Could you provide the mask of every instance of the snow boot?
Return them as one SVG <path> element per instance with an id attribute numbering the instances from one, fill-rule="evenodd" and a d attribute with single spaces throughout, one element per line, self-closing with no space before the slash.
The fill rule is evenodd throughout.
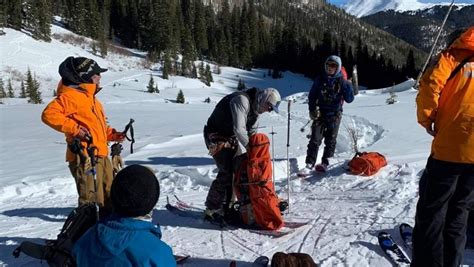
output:
<path id="1" fill-rule="evenodd" d="M 313 169 L 314 165 L 312 164 L 306 164 L 306 167 L 298 171 L 297 176 L 300 177 L 306 177 L 310 175 Z"/>
<path id="2" fill-rule="evenodd" d="M 318 172 L 324 173 L 326 172 L 328 168 L 328 164 L 324 163 L 320 163 L 322 164 L 318 164 L 315 166 L 315 170 Z"/>
<path id="3" fill-rule="evenodd" d="M 227 224 L 224 218 L 224 213 L 223 209 L 216 209 L 212 210 L 208 208 L 206 208 L 206 209 L 204 212 L 204 220 L 211 222 L 213 224 L 220 226 L 221 228 L 225 226 Z"/>

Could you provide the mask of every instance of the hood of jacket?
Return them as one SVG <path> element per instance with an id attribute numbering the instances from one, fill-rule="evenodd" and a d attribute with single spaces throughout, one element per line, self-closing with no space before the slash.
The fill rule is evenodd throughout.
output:
<path id="1" fill-rule="evenodd" d="M 150 232 L 155 235 L 160 239 L 162 235 L 159 226 L 143 220 L 132 218 L 115 218 L 99 223 L 97 227 L 96 238 L 101 247 L 102 247 L 112 255 L 119 255 L 134 241 L 137 236 L 143 234 L 143 232 Z"/>
<path id="2" fill-rule="evenodd" d="M 451 48 L 458 49 L 462 49 L 474 51 L 474 25 L 473 27 L 469 27 L 450 47 Z"/>

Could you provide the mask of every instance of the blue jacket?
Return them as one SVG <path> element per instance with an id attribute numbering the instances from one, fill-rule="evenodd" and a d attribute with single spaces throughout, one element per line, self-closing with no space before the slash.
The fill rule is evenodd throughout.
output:
<path id="1" fill-rule="evenodd" d="M 323 116 L 329 115 L 334 115 L 339 112 L 342 112 L 342 108 L 343 102 L 351 103 L 354 99 L 353 91 L 352 86 L 349 82 L 343 79 L 341 72 L 339 72 L 332 77 L 328 76 L 325 72 L 323 75 L 317 77 L 314 82 L 308 96 L 308 103 L 310 112 L 315 110 L 318 105 L 320 110 Z M 337 82 L 340 85 L 336 85 Z"/>
<path id="2" fill-rule="evenodd" d="M 83 267 L 112 266 L 157 266 L 162 267 L 177 266 L 171 249 L 167 244 L 160 240 L 161 234 L 159 226 L 153 224 L 149 222 L 132 218 L 110 218 L 112 219 L 100 222 L 86 232 L 76 243 L 73 248 L 73 254 L 76 260 L 77 266 Z"/>

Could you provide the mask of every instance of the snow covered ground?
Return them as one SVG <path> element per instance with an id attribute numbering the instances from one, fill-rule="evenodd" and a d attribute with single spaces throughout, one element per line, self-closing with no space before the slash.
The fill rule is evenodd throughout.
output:
<path id="1" fill-rule="evenodd" d="M 161 185 L 160 200 L 154 211 L 153 221 L 161 225 L 164 240 L 172 246 L 175 254 L 188 254 L 192 257 L 185 266 L 227 266 L 231 259 L 237 260 L 239 266 L 248 266 L 259 255 L 271 256 L 277 251 L 309 253 L 320 266 L 392 266 L 378 246 L 377 232 L 383 230 L 393 234 L 398 241 L 398 225 L 402 222 L 413 224 L 417 197 L 418 180 L 429 155 L 431 139 L 416 123 L 415 108 L 416 91 L 411 88 L 413 81 L 409 81 L 394 88 L 399 101 L 392 105 L 384 104 L 392 88 L 360 93 L 352 104 L 346 104 L 335 156 L 328 174 L 313 176 L 306 180 L 292 179 L 290 213 L 285 217 L 294 220 L 311 220 L 310 224 L 285 237 L 274 239 L 242 230 L 223 230 L 192 219 L 175 216 L 164 209 L 166 197 L 175 194 L 185 201 L 203 207 L 208 188 L 216 174 L 212 158 L 207 155 L 202 136 L 202 128 L 218 100 L 235 89 L 239 79 L 244 80 L 247 86 L 276 87 L 285 98 L 292 99 L 289 154 L 292 173 L 304 165 L 308 129 L 301 133 L 300 128 L 308 121 L 306 94 L 312 82 L 300 75 L 285 72 L 284 79 L 274 80 L 264 76 L 266 70 L 246 71 L 223 67 L 220 75 L 214 75 L 214 82 L 209 88 L 197 80 L 178 77 L 162 80 L 160 71 L 141 68 L 141 58 L 129 58 L 111 54 L 105 60 L 94 56 L 84 49 L 55 41 L 51 43 L 36 42 L 21 32 L 6 29 L 7 34 L 0 37 L 0 77 L 7 77 L 15 70 L 24 73 L 28 67 L 37 74 L 42 85 L 44 102 L 49 102 L 58 79 L 57 66 L 68 55 L 93 57 L 102 66 L 111 70 L 103 75 L 104 88 L 98 96 L 104 104 L 110 125 L 122 130 L 130 118 L 134 118 L 135 138 L 134 153 L 130 154 L 129 143 L 125 143 L 122 155 L 126 164 L 143 164 L 154 169 Z M 20 242 L 55 238 L 67 215 L 77 204 L 77 195 L 74 182 L 64 161 L 65 143 L 63 135 L 49 128 L 41 122 L 40 115 L 46 104 L 32 105 L 21 99 L 5 99 L 0 108 L 0 265 L 13 266 L 41 266 L 40 262 L 23 256 L 16 260 L 10 254 Z M 287 102 L 283 102 L 280 114 L 264 114 L 260 119 L 260 132 L 268 133 L 274 131 L 276 189 L 281 197 L 286 197 L 286 158 Z M 341 167 L 353 156 L 348 128 L 358 129 L 360 151 L 378 151 L 387 157 L 388 165 L 371 178 L 346 174 Z M 150 94 L 145 91 L 151 73 L 160 88 L 160 94 Z M 180 88 L 184 93 L 187 104 L 173 103 Z M 474 253 L 466 252 L 465 265 L 474 265 Z M 206 97 L 211 97 L 211 103 L 203 103 Z M 54 27 L 53 32 L 64 32 L 60 28 Z"/>

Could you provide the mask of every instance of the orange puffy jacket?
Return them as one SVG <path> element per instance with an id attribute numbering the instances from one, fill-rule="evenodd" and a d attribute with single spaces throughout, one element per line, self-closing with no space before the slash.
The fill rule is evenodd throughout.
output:
<path id="1" fill-rule="evenodd" d="M 96 84 L 80 84 L 78 88 L 69 87 L 64 85 L 60 82 L 58 86 L 58 96 L 49 103 L 42 113 L 42 121 L 49 126 L 56 130 L 64 133 L 68 144 L 72 143 L 73 138 L 79 133 L 79 125 L 86 127 L 92 136 L 93 144 L 97 149 L 95 150 L 96 156 L 105 157 L 108 155 L 108 140 L 113 140 L 113 134 L 117 131 L 107 125 L 102 105 L 95 96 L 96 88 Z M 75 155 L 67 148 L 66 161 L 72 161 L 76 159 Z M 84 142 L 82 144 L 85 148 L 88 144 Z"/>
<path id="2" fill-rule="evenodd" d="M 449 48 L 441 53 L 439 60 L 436 65 L 429 69 L 425 73 L 420 81 L 420 89 L 416 100 L 417 106 L 417 115 L 418 121 L 423 127 L 429 128 L 434 121 L 435 137 L 432 144 L 432 155 L 435 159 L 452 162 L 474 164 L 474 64 L 473 59 L 466 63 L 454 77 L 448 81 L 448 78 L 457 65 L 465 59 L 474 55 L 474 27 L 470 27 L 467 31 L 462 34 Z"/>

